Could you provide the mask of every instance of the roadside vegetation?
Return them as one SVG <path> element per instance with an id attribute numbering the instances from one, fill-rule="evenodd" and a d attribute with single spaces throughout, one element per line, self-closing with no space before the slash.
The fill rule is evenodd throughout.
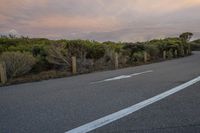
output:
<path id="1" fill-rule="evenodd" d="M 198 40 L 195 40 L 191 42 L 190 43 L 193 51 L 200 51 L 200 39 L 196 39 Z"/>
<path id="2" fill-rule="evenodd" d="M 117 57 L 118 68 L 120 68 L 158 61 L 186 56 L 191 54 L 191 50 L 200 50 L 200 40 L 189 42 L 193 34 L 188 32 L 182 34 L 178 37 L 174 38 L 157 39 L 145 42 L 138 42 L 134 43 L 130 42 L 99 42 L 91 40 L 51 40 L 43 38 L 35 38 L 21 37 L 19 38 L 11 35 L 9 36 L 0 36 L 0 62 L 3 62 L 5 65 L 6 74 L 8 79 L 7 84 L 32 81 L 47 79 L 52 78 L 63 77 L 72 75 L 72 57 L 76 57 L 76 62 L 77 74 L 88 73 L 94 71 L 116 69 L 116 59 Z"/>

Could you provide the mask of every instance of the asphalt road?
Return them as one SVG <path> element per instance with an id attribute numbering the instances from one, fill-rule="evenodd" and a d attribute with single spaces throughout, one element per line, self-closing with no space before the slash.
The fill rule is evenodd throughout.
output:
<path id="1" fill-rule="evenodd" d="M 0 88 L 0 133 L 63 133 L 70 130 L 113 113 L 131 106 L 164 92 L 200 76 L 200 52 L 195 52 L 192 56 L 153 64 L 117 70 L 112 71 L 100 72 L 66 78 L 50 80 L 40 82 L 17 85 Z M 134 132 L 139 133 L 158 133 L 162 132 L 167 133 L 189 133 L 200 133 L 200 82 L 199 82 L 191 86 L 166 98 L 141 109 L 129 115 L 104 126 L 91 131 L 97 133 L 130 133 Z"/>

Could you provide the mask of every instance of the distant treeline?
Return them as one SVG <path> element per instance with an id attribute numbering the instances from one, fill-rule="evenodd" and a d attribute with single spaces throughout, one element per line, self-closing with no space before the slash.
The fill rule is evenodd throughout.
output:
<path id="1" fill-rule="evenodd" d="M 91 40 L 51 40 L 43 38 L 34 38 L 22 37 L 18 38 L 14 36 L 0 36 L 0 61 L 5 63 L 6 67 L 6 71 L 9 78 L 10 79 L 24 75 L 33 74 L 37 74 L 46 71 L 65 71 L 70 73 L 72 64 L 71 57 L 74 56 L 77 58 L 77 65 L 78 73 L 84 73 L 99 70 L 111 69 L 114 68 L 113 63 L 114 62 L 116 53 L 118 54 L 119 66 L 122 67 L 140 64 L 144 61 L 144 52 L 148 53 L 147 54 L 148 62 L 157 61 L 163 59 L 163 51 L 167 52 L 166 53 L 166 58 L 171 59 L 171 58 L 182 57 L 186 55 L 190 54 L 191 49 L 193 50 L 197 49 L 200 50 L 200 40 L 197 40 L 190 42 L 190 40 L 193 34 L 188 32 L 186 32 L 175 38 L 156 39 L 154 40 L 143 42 L 138 42 L 134 43 L 130 42 L 113 42 L 109 41 L 105 42 L 99 42 Z M 55 77 L 50 75 L 49 77 Z"/>

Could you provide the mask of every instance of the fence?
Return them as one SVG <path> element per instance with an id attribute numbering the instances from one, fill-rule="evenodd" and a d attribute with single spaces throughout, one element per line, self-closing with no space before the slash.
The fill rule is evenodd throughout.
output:
<path id="1" fill-rule="evenodd" d="M 125 66 L 120 66 L 120 64 L 121 62 L 119 53 L 114 53 L 113 61 L 109 62 L 110 63 L 102 61 L 103 62 L 105 62 L 101 64 L 101 63 L 95 66 L 103 67 L 102 66 L 103 64 L 106 65 L 104 64 L 108 65 L 113 66 L 112 69 L 118 69 L 119 67 L 123 67 Z M 6 66 L 5 62 L 0 62 L 0 73 L 1 83 L 4 84 L 6 83 L 8 79 L 7 76 L 6 70 Z M 72 58 L 71 56 L 71 73 L 74 75 L 80 73 L 78 70 L 79 66 L 77 64 L 77 57 L 73 56 Z M 151 61 L 151 55 L 146 51 L 144 51 L 143 54 L 143 59 L 142 63 L 148 63 L 146 62 Z M 175 58 L 181 55 L 182 51 L 179 51 L 179 54 L 178 51 L 179 50 L 174 50 L 172 54 L 173 54 L 173 58 Z M 160 57 L 164 60 L 168 59 L 169 57 L 167 55 L 167 51 L 163 50 L 165 51 L 162 51 L 162 57 Z M 188 48 L 187 50 L 183 50 L 183 54 L 185 55 L 189 55 L 190 53 L 190 49 Z M 90 69 L 91 68 L 95 67 L 94 62 L 90 65 Z M 125 62 L 124 64 L 126 64 L 126 61 L 126 60 L 122 62 Z M 96 70 L 100 70 L 98 69 L 93 69 L 94 71 Z M 85 68 L 81 68 L 79 69 L 83 69 Z M 90 72 L 92 71 L 87 71 Z M 111 69 L 110 67 L 109 69 Z"/>
<path id="2" fill-rule="evenodd" d="M 0 76 L 2 84 L 5 84 L 7 81 L 6 66 L 4 62 L 0 62 Z"/>

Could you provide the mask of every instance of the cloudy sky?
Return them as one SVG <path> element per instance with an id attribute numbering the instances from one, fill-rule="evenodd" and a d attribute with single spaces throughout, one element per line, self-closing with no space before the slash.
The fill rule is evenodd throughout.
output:
<path id="1" fill-rule="evenodd" d="M 62 38 L 69 39 L 75 39 L 79 38 L 84 39 L 94 39 L 100 41 L 105 41 L 109 40 L 116 41 L 139 41 L 148 40 L 154 38 L 161 38 L 171 36 L 176 36 L 182 32 L 189 31 L 194 33 L 196 38 L 200 36 L 200 0 L 0 0 L 0 34 L 13 33 L 33 37 L 44 37 L 52 39 L 58 39 Z"/>

